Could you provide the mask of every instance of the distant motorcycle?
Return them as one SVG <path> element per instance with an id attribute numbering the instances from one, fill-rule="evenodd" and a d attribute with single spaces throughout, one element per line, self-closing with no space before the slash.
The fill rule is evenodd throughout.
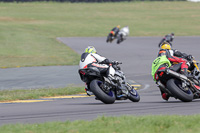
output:
<path id="1" fill-rule="evenodd" d="M 164 82 L 162 82 L 158 81 L 157 84 L 163 91 L 171 96 L 184 102 L 189 102 L 193 100 L 194 99 L 200 98 L 200 73 L 198 65 L 194 59 L 193 57 L 192 59 L 188 60 L 190 62 L 189 73 L 189 77 L 185 75 L 181 74 L 180 75 L 181 64 L 176 64 L 172 67 L 160 70 L 157 71 L 165 73 L 168 75 L 168 80 L 167 80 Z"/>
<path id="2" fill-rule="evenodd" d="M 106 104 L 112 104 L 116 101 L 114 100 L 124 100 L 128 99 L 134 102 L 139 102 L 140 98 L 140 96 L 133 86 L 130 85 L 126 80 L 126 78 L 123 72 L 121 71 L 119 66 L 118 65 L 122 63 L 116 62 L 112 62 L 111 64 L 113 65 L 109 66 L 109 71 L 111 71 L 115 70 L 115 72 L 114 76 L 116 79 L 116 81 L 111 81 L 104 75 L 100 73 L 99 69 L 98 69 L 95 67 L 90 67 L 82 69 L 79 69 L 79 72 L 81 80 L 86 83 L 88 90 L 92 92 L 96 97 L 96 98 Z"/>
<path id="3" fill-rule="evenodd" d="M 108 34 L 106 42 L 108 43 L 108 42 L 112 43 L 112 41 L 116 38 L 114 33 L 112 32 Z"/>
<path id="4" fill-rule="evenodd" d="M 112 41 L 116 38 L 119 31 L 120 25 L 119 25 L 115 27 L 114 27 L 108 35 L 106 40 L 107 44 L 108 42 L 112 43 Z"/>
<path id="5" fill-rule="evenodd" d="M 126 39 L 126 38 L 129 34 L 129 28 L 130 27 L 126 26 L 122 28 L 119 32 L 117 36 L 117 44 L 119 44 Z"/>

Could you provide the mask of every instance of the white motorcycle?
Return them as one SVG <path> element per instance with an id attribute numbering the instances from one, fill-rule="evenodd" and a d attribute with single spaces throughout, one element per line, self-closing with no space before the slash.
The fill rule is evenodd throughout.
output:
<path id="1" fill-rule="evenodd" d="M 126 26 L 122 28 L 119 32 L 117 36 L 117 44 L 121 43 L 122 41 L 126 39 L 126 38 L 129 34 L 129 28 L 130 27 Z"/>

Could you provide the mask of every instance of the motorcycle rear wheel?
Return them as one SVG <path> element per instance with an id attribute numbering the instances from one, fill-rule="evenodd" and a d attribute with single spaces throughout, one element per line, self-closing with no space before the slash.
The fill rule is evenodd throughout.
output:
<path id="1" fill-rule="evenodd" d="M 109 39 L 108 36 L 106 41 L 108 44 L 109 40 Z"/>
<path id="2" fill-rule="evenodd" d="M 112 91 L 110 91 L 107 93 L 102 90 L 101 86 L 103 83 L 102 81 L 98 80 L 93 80 L 90 84 L 90 89 L 98 99 L 102 101 L 103 103 L 108 104 L 112 104 L 114 103 L 116 98 L 114 92 Z"/>
<path id="3" fill-rule="evenodd" d="M 190 89 L 189 87 L 188 90 L 183 90 L 185 89 L 181 88 L 182 86 L 182 82 L 180 80 L 174 79 L 170 79 L 169 81 L 168 79 L 166 86 L 167 84 L 167 88 L 175 97 L 176 98 L 177 98 L 184 102 L 191 102 L 193 99 L 194 95 Z"/>

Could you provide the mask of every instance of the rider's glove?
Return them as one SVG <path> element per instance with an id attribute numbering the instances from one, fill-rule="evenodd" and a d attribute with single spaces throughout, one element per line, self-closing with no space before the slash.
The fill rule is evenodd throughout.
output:
<path id="1" fill-rule="evenodd" d="M 103 61 L 98 63 L 101 64 L 110 64 L 110 61 L 107 59 L 106 59 Z"/>
<path id="2" fill-rule="evenodd" d="M 117 65 L 120 63 L 117 61 L 112 61 L 112 64 Z"/>
<path id="3" fill-rule="evenodd" d="M 186 63 L 189 68 L 190 66 L 190 62 L 187 61 Z"/>

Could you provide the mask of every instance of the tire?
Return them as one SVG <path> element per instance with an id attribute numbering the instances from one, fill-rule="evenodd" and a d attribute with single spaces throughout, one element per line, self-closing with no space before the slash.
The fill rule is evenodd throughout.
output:
<path id="1" fill-rule="evenodd" d="M 108 36 L 106 41 L 108 44 L 109 40 L 109 39 Z"/>
<path id="2" fill-rule="evenodd" d="M 179 99 L 184 102 L 190 102 L 192 101 L 194 96 L 191 90 L 189 88 L 187 91 L 180 88 L 182 87 L 181 84 L 182 82 L 179 80 L 175 79 L 171 79 L 169 80 L 168 80 L 166 85 L 168 90 L 174 95 L 174 97 Z"/>
<path id="3" fill-rule="evenodd" d="M 100 86 L 103 82 L 99 80 L 93 80 L 90 84 L 90 89 L 98 99 L 102 101 L 103 103 L 108 104 L 112 104 L 114 103 L 116 98 L 115 99 L 115 95 L 113 91 L 110 91 L 108 94 L 101 89 Z"/>
<path id="4" fill-rule="evenodd" d="M 109 41 L 111 43 L 112 42 L 112 38 L 110 34 L 109 36 L 108 34 L 106 42 L 108 43 Z"/>
<path id="5" fill-rule="evenodd" d="M 117 44 L 120 44 L 122 41 L 121 42 L 122 38 L 120 37 L 118 37 L 117 40 Z"/>
<path id="6" fill-rule="evenodd" d="M 138 92 L 131 86 L 128 84 L 127 87 L 129 93 L 128 94 L 128 99 L 132 101 L 133 102 L 139 102 L 140 100 L 140 96 Z"/>
<path id="7" fill-rule="evenodd" d="M 120 40 L 117 40 L 117 44 L 121 43 L 120 42 Z"/>

